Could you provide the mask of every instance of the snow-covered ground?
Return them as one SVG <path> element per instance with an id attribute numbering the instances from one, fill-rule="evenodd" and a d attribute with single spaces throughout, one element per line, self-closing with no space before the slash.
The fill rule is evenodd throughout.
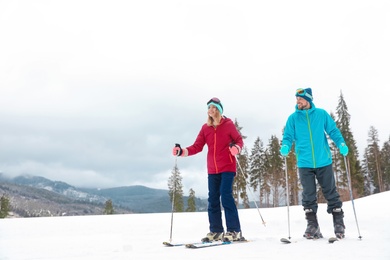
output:
<path id="1" fill-rule="evenodd" d="M 111 259 L 214 259 L 336 259 L 361 259 L 390 260 L 390 191 L 355 200 L 355 207 L 362 240 L 357 239 L 359 235 L 351 202 L 344 202 L 346 233 L 346 239 L 332 244 L 327 243 L 327 239 L 307 240 L 302 237 L 306 224 L 301 206 L 290 206 L 291 244 L 282 244 L 279 238 L 288 237 L 287 207 L 259 209 L 267 225 L 263 225 L 257 209 L 244 209 L 239 211 L 243 235 L 252 242 L 201 249 L 187 249 L 183 247 L 164 247 L 161 242 L 170 240 L 171 214 L 167 213 L 100 216 L 0 219 L 0 260 L 37 259 Z M 208 232 L 207 212 L 175 213 L 173 217 L 172 242 L 196 242 Z M 320 204 L 318 216 L 321 229 L 325 238 L 333 236 L 332 217 L 326 213 L 326 204 Z"/>

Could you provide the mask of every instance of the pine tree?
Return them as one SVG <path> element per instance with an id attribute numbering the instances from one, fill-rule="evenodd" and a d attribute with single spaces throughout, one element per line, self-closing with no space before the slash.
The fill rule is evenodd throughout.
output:
<path id="1" fill-rule="evenodd" d="M 245 144 L 240 154 L 236 156 L 237 164 L 237 171 L 233 184 L 233 196 L 236 201 L 236 202 L 237 207 L 240 203 L 241 198 L 244 208 L 249 208 L 249 201 L 246 188 L 246 181 L 248 177 L 248 156 L 246 146 L 245 148 Z M 236 118 L 235 120 L 235 124 L 236 128 L 241 135 L 243 140 L 245 140 L 247 136 L 242 135 L 241 131 L 242 127 L 240 127 L 238 122 Z"/>
<path id="2" fill-rule="evenodd" d="M 235 183 L 238 197 L 237 201 L 237 205 L 238 205 L 240 200 L 241 201 L 244 208 L 250 208 L 250 206 L 246 185 L 248 177 L 248 153 L 246 147 L 244 147 L 243 151 L 238 155 L 238 163 L 237 167 L 238 169 L 234 183 Z"/>
<path id="3" fill-rule="evenodd" d="M 373 182 L 375 189 L 374 188 L 374 193 L 383 192 L 384 190 L 384 186 L 382 170 L 381 163 L 381 153 L 379 145 L 379 141 L 378 132 L 372 125 L 369 130 L 368 139 L 368 146 L 366 152 L 367 158 L 366 156 L 367 169 L 369 174 L 372 178 L 374 182 Z"/>
<path id="4" fill-rule="evenodd" d="M 265 149 L 263 143 L 258 136 L 255 141 L 249 157 L 249 173 L 248 171 L 249 179 L 249 186 L 255 191 L 253 192 L 259 191 L 258 196 L 261 207 L 264 202 L 264 197 L 268 194 L 269 196 L 269 186 L 267 189 L 267 184 L 265 180 L 265 176 L 267 172 L 265 162 L 266 164 L 266 158 Z"/>
<path id="5" fill-rule="evenodd" d="M 264 158 L 263 156 L 264 162 L 264 170 L 263 179 L 262 183 L 261 188 L 263 191 L 264 197 L 263 195 L 265 207 L 272 207 L 272 189 L 273 173 L 271 169 L 272 169 L 272 162 L 271 164 L 272 159 L 269 153 L 269 145 L 267 145 L 267 147 L 264 152 Z"/>
<path id="6" fill-rule="evenodd" d="M 170 200 L 174 207 L 174 211 L 178 212 L 182 212 L 184 211 L 183 192 L 182 178 L 179 170 L 176 164 L 175 165 L 172 171 L 172 175 L 169 177 L 168 184 Z"/>
<path id="7" fill-rule="evenodd" d="M 114 214 L 114 209 L 113 204 L 111 199 L 107 200 L 105 203 L 104 214 L 109 215 Z"/>
<path id="8" fill-rule="evenodd" d="M 381 151 L 381 161 L 383 177 L 384 187 L 386 191 L 390 190 L 390 138 L 389 136 L 389 140 L 384 143 L 382 148 Z"/>
<path id="9" fill-rule="evenodd" d="M 329 136 L 327 136 L 328 141 L 332 155 L 333 169 L 335 177 L 336 186 L 342 200 L 344 201 L 349 199 L 350 197 L 349 192 L 348 181 L 347 176 L 345 170 L 345 166 L 343 167 L 344 162 L 343 158 L 339 153 L 339 149 L 335 143 L 331 140 Z M 326 202 L 326 200 L 322 192 L 321 188 L 319 186 L 319 190 L 321 190 L 318 194 L 319 200 L 321 202 Z M 330 115 L 334 121 L 336 121 L 334 113 L 330 113 Z"/>
<path id="10" fill-rule="evenodd" d="M 358 150 L 352 133 L 350 129 L 350 120 L 351 116 L 348 112 L 348 109 L 342 93 L 340 92 L 339 102 L 336 109 L 337 119 L 336 123 L 342 134 L 349 149 L 348 158 L 347 162 L 349 171 L 352 189 L 354 189 L 358 196 L 362 196 L 364 193 L 364 181 L 359 159 L 358 158 Z M 344 160 L 341 154 L 339 154 L 339 160 Z M 342 167 L 345 173 L 345 165 L 342 165 Z"/>
<path id="11" fill-rule="evenodd" d="M 187 207 L 186 211 L 189 212 L 195 212 L 196 210 L 196 202 L 195 191 L 191 188 L 189 192 L 189 196 L 187 202 Z"/>
<path id="12" fill-rule="evenodd" d="M 289 201 L 290 205 L 299 205 L 299 192 L 301 188 L 300 185 L 298 175 L 298 171 L 297 162 L 295 154 L 295 142 L 291 147 L 289 156 L 286 157 L 287 163 L 288 182 L 289 188 Z"/>
<path id="13" fill-rule="evenodd" d="M 280 200 L 282 196 L 282 190 L 285 189 L 285 177 L 282 157 L 280 154 L 280 140 L 274 135 L 272 135 L 267 149 L 267 157 L 268 169 L 270 176 L 270 183 L 272 199 L 273 207 L 277 207 L 280 206 Z"/>
<path id="14" fill-rule="evenodd" d="M 364 196 L 372 195 L 375 189 L 373 177 L 370 171 L 369 166 L 369 160 L 368 147 L 366 147 L 364 152 L 362 164 L 362 171 L 364 178 Z"/>
<path id="15" fill-rule="evenodd" d="M 0 199 L 0 218 L 6 218 L 8 216 L 10 209 L 10 202 L 8 197 L 7 197 L 4 193 Z"/>

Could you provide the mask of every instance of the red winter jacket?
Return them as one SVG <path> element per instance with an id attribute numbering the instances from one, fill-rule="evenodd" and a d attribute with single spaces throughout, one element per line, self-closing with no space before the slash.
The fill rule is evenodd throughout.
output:
<path id="1" fill-rule="evenodd" d="M 231 119 L 224 117 L 223 116 L 220 123 L 217 127 L 209 126 L 206 124 L 203 125 L 193 145 L 187 147 L 189 157 L 202 151 L 205 144 L 208 146 L 207 161 L 207 166 L 208 174 L 218 174 L 224 172 L 236 172 L 236 160 L 233 155 L 230 154 L 229 145 L 232 143 L 238 146 L 242 149 L 243 145 L 242 137 Z"/>

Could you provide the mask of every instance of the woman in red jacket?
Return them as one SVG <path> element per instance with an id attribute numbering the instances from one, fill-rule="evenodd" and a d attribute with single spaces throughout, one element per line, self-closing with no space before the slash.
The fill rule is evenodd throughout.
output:
<path id="1" fill-rule="evenodd" d="M 222 115 L 223 111 L 223 107 L 221 101 L 217 98 L 213 98 L 207 102 L 208 110 L 208 120 L 202 127 L 193 145 L 187 147 L 182 149 L 178 144 L 173 149 L 173 156 L 189 156 L 194 155 L 202 151 L 206 143 L 208 148 L 207 158 L 208 180 L 208 214 L 210 226 L 210 231 L 202 241 L 222 240 L 229 241 L 243 240 L 237 208 L 233 196 L 232 186 L 234 178 L 236 174 L 236 161 L 235 156 L 240 153 L 243 146 L 243 141 L 241 136 L 232 120 Z M 225 212 L 226 232 L 225 234 L 222 222 L 221 201 Z"/>

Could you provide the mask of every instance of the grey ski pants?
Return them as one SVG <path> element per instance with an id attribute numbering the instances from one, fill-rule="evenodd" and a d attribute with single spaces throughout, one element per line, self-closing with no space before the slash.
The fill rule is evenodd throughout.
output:
<path id="1" fill-rule="evenodd" d="M 339 195 L 336 189 L 335 180 L 332 165 L 331 163 L 330 165 L 318 168 L 299 168 L 299 173 L 301 184 L 303 188 L 302 195 L 302 205 L 304 209 L 312 209 L 316 213 L 318 208 L 317 199 L 317 192 L 316 179 L 321 187 L 325 198 L 327 201 L 327 212 L 330 213 L 332 212 L 333 208 L 342 208 L 342 202 Z"/>

